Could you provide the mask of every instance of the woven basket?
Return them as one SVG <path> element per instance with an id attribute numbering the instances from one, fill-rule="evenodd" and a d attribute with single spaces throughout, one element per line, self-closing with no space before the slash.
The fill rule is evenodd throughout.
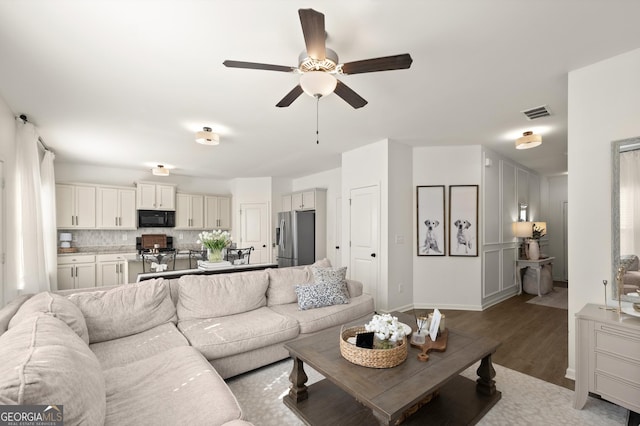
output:
<path id="1" fill-rule="evenodd" d="M 359 333 L 366 332 L 365 326 L 359 326 L 342 329 L 340 339 L 340 350 L 343 357 L 352 363 L 366 367 L 377 368 L 389 368 L 397 366 L 406 360 L 408 351 L 408 347 L 405 336 L 399 345 L 391 349 L 374 349 L 360 348 L 346 341 L 349 337 L 354 337 Z"/>

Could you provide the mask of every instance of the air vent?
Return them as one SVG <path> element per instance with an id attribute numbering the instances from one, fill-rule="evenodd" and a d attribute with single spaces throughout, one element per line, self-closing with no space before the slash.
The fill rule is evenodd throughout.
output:
<path id="1" fill-rule="evenodd" d="M 526 116 L 528 120 L 534 120 L 539 118 L 546 117 L 551 115 L 551 111 L 549 109 L 546 105 L 542 105 L 544 106 L 541 106 L 522 111 L 521 112 Z"/>

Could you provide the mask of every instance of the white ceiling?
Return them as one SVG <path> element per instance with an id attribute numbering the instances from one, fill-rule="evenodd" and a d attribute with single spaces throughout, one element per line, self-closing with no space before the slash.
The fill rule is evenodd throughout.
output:
<path id="1" fill-rule="evenodd" d="M 543 174 L 559 174 L 567 170 L 567 72 L 640 47 L 640 2 L 633 0 L 537 0 L 295 1 L 212 1 L 0 0 L 0 93 L 15 114 L 26 114 L 37 126 L 44 141 L 56 152 L 57 161 L 142 169 L 161 163 L 174 168 L 174 174 L 220 178 L 264 176 L 300 176 L 340 166 L 340 153 L 387 138 L 415 146 L 482 144 Z M 311 7 L 325 14 L 328 47 L 336 51 L 343 62 L 410 52 L 414 61 L 411 69 L 345 76 L 341 79 L 370 103 L 357 111 L 333 94 L 319 101 L 320 145 L 316 145 L 316 102 L 304 94 L 288 108 L 275 108 L 275 104 L 298 83 L 296 74 L 227 68 L 221 64 L 226 59 L 295 66 L 304 45 L 297 9 Z M 526 130 L 536 130 L 544 136 L 542 147 L 516 152 L 513 139 Z M 207 125 L 222 136 L 217 148 L 194 143 L 194 132 Z M 529 122 L 519 111 L 545 104 L 553 111 L 553 116 Z"/>

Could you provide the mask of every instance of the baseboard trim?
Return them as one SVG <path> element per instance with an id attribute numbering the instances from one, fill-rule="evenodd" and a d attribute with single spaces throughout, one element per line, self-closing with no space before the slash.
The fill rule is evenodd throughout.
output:
<path id="1" fill-rule="evenodd" d="M 380 309 L 381 313 L 382 312 L 388 313 L 394 311 L 400 312 L 404 312 L 409 311 L 414 309 L 414 305 L 412 304 L 407 304 L 405 305 L 393 308 L 391 308 L 387 310 Z"/>
<path id="2" fill-rule="evenodd" d="M 444 309 L 455 310 L 480 311 L 483 311 L 482 306 L 476 305 L 468 305 L 446 304 L 439 304 L 435 305 L 429 304 L 415 304 L 413 309 L 434 309 L 436 308 L 440 310 L 446 310 Z"/>
<path id="3" fill-rule="evenodd" d="M 565 375 L 565 378 L 575 381 L 575 369 L 571 368 L 567 368 Z"/>

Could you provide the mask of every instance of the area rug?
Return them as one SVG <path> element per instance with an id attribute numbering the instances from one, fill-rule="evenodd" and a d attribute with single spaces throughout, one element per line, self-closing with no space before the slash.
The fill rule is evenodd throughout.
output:
<path id="1" fill-rule="evenodd" d="M 554 287 L 550 293 L 530 299 L 526 303 L 534 304 L 568 310 L 568 289 L 564 288 Z"/>
<path id="2" fill-rule="evenodd" d="M 584 425 L 591 426 L 620 425 L 625 424 L 627 411 L 621 407 L 590 397 L 583 410 L 576 410 L 572 408 L 574 392 L 570 390 L 494 364 L 496 372 L 496 386 L 502 393 L 502 399 L 480 420 L 479 425 Z M 258 426 L 304 425 L 282 402 L 282 397 L 288 393 L 290 375 L 292 360 L 285 360 L 226 381 L 242 407 L 246 420 Z M 321 375 L 305 364 L 305 371 L 309 378 L 308 384 L 314 383 L 322 379 Z M 478 363 L 461 373 L 466 377 L 475 380 Z"/>

